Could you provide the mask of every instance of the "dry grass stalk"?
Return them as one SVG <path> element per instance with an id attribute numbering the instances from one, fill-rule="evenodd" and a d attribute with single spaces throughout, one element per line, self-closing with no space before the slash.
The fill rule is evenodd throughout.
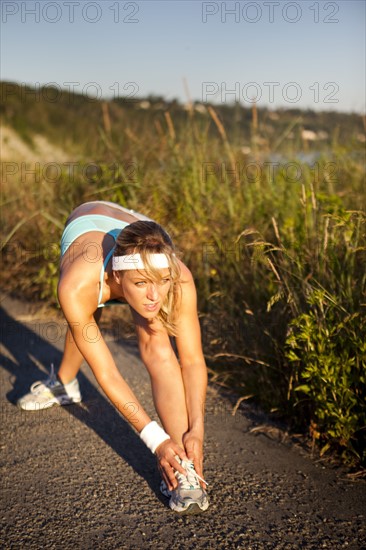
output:
<path id="1" fill-rule="evenodd" d="M 258 127 L 258 115 L 256 103 L 254 100 L 252 107 L 252 127 L 254 132 L 256 132 Z"/>
<path id="2" fill-rule="evenodd" d="M 137 137 L 130 128 L 125 128 L 125 133 L 130 140 L 134 143 L 139 143 L 139 139 Z"/>
<path id="3" fill-rule="evenodd" d="M 235 158 L 233 154 L 232 150 L 228 141 L 227 135 L 224 127 L 216 113 L 214 109 L 209 105 L 207 108 L 209 113 L 215 124 L 224 142 L 227 149 L 231 164 L 231 168 L 235 173 L 236 165 Z"/>
<path id="4" fill-rule="evenodd" d="M 324 232 L 323 251 L 326 252 L 328 242 L 329 232 L 328 234 L 329 221 L 330 219 L 328 215 L 325 220 Z"/>
<path id="5" fill-rule="evenodd" d="M 223 140 L 226 142 L 228 141 L 226 132 L 224 127 L 213 108 L 210 105 L 206 108 L 208 108 L 209 113 L 215 124 Z"/>
<path id="6" fill-rule="evenodd" d="M 172 119 L 170 114 L 167 110 L 164 114 L 167 124 L 169 132 L 169 135 L 172 140 L 175 141 L 176 137 L 176 135 Z"/>
<path id="7" fill-rule="evenodd" d="M 104 101 L 101 105 L 102 107 L 103 121 L 104 127 L 106 134 L 110 136 L 111 132 L 111 122 L 108 103 Z"/>
<path id="8" fill-rule="evenodd" d="M 275 232 L 276 237 L 279 243 L 282 244 L 280 235 L 277 223 L 275 218 L 273 217 L 271 218 L 273 227 Z"/>
<path id="9" fill-rule="evenodd" d="M 252 393 L 251 395 L 243 396 L 238 399 L 232 411 L 232 416 L 236 416 L 235 415 L 241 403 L 245 400 L 247 400 L 253 397 L 254 396 Z"/>
<path id="10" fill-rule="evenodd" d="M 0 251 L 8 244 L 10 240 L 13 236 L 18 230 L 21 227 L 32 219 L 36 217 L 40 214 L 42 214 L 42 212 L 41 211 L 37 211 L 28 217 L 20 220 L 4 238 L 4 239 L 0 244 Z"/>
<path id="11" fill-rule="evenodd" d="M 272 261 L 267 256 L 267 260 L 269 265 L 276 277 L 279 282 L 281 282 L 281 279 Z"/>
<path id="12" fill-rule="evenodd" d="M 193 116 L 193 104 L 190 93 L 188 83 L 186 77 L 183 77 L 183 84 L 185 92 L 187 97 L 188 103 L 188 111 L 190 116 Z"/>

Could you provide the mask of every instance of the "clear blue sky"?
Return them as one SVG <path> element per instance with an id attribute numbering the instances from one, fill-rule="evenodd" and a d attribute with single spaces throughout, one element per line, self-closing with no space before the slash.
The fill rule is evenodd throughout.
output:
<path id="1" fill-rule="evenodd" d="M 231 103 L 235 98 L 247 105 L 256 97 L 259 105 L 363 112 L 365 108 L 365 0 L 313 1 L 221 1 L 203 2 L 195 0 L 168 1 L 131 1 L 105 0 L 96 2 L 86 1 L 1 1 L 1 79 L 30 84 L 57 83 L 60 87 L 73 88 L 78 92 L 108 96 L 129 94 L 139 96 L 154 94 L 186 101 L 185 78 L 192 99 Z"/>

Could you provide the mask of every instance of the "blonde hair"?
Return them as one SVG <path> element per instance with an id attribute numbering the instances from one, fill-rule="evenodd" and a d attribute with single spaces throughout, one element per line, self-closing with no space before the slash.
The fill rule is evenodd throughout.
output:
<path id="1" fill-rule="evenodd" d="M 121 256 L 135 253 L 139 253 L 146 267 L 147 275 L 150 279 L 157 282 L 161 282 L 161 275 L 160 271 L 152 266 L 149 257 L 150 254 L 161 253 L 165 254 L 168 259 L 171 281 L 170 289 L 158 313 L 157 317 L 166 328 L 169 335 L 175 336 L 177 332 L 176 325 L 177 308 L 180 295 L 180 269 L 173 242 L 168 234 L 158 223 L 151 221 L 138 221 L 130 224 L 120 232 L 117 238 L 113 256 Z M 119 271 L 121 277 L 125 271 Z"/>

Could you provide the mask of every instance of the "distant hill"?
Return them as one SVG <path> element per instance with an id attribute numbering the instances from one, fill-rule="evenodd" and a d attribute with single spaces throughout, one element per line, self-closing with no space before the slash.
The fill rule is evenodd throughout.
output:
<path id="1" fill-rule="evenodd" d="M 187 126 L 192 115 L 209 133 L 218 131 L 208 111 L 210 106 L 204 103 L 182 104 L 175 100 L 167 101 L 163 97 L 129 98 L 120 97 L 106 101 L 92 98 L 51 86 L 35 87 L 9 82 L 0 82 L 0 111 L 2 124 L 18 134 L 31 150 L 38 148 L 34 136 L 43 136 L 69 155 L 101 155 L 103 151 L 103 136 L 110 136 L 120 146 L 124 146 L 122 137 L 128 129 L 138 140 L 140 136 L 167 130 L 178 132 L 182 125 Z M 365 141 L 365 121 L 361 115 L 293 109 L 271 110 L 259 107 L 249 108 L 238 104 L 212 105 L 220 120 L 232 145 L 244 148 L 254 141 L 259 148 L 270 150 L 281 148 L 291 145 L 291 149 L 313 148 L 320 150 L 335 144 L 359 145 Z"/>

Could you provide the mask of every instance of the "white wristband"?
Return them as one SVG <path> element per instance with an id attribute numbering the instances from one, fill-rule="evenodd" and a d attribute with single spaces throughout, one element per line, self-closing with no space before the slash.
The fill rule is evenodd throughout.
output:
<path id="1" fill-rule="evenodd" d="M 140 437 L 142 440 L 151 451 L 153 454 L 157 447 L 162 443 L 171 437 L 158 425 L 156 421 L 152 421 L 146 425 L 140 433 Z"/>

